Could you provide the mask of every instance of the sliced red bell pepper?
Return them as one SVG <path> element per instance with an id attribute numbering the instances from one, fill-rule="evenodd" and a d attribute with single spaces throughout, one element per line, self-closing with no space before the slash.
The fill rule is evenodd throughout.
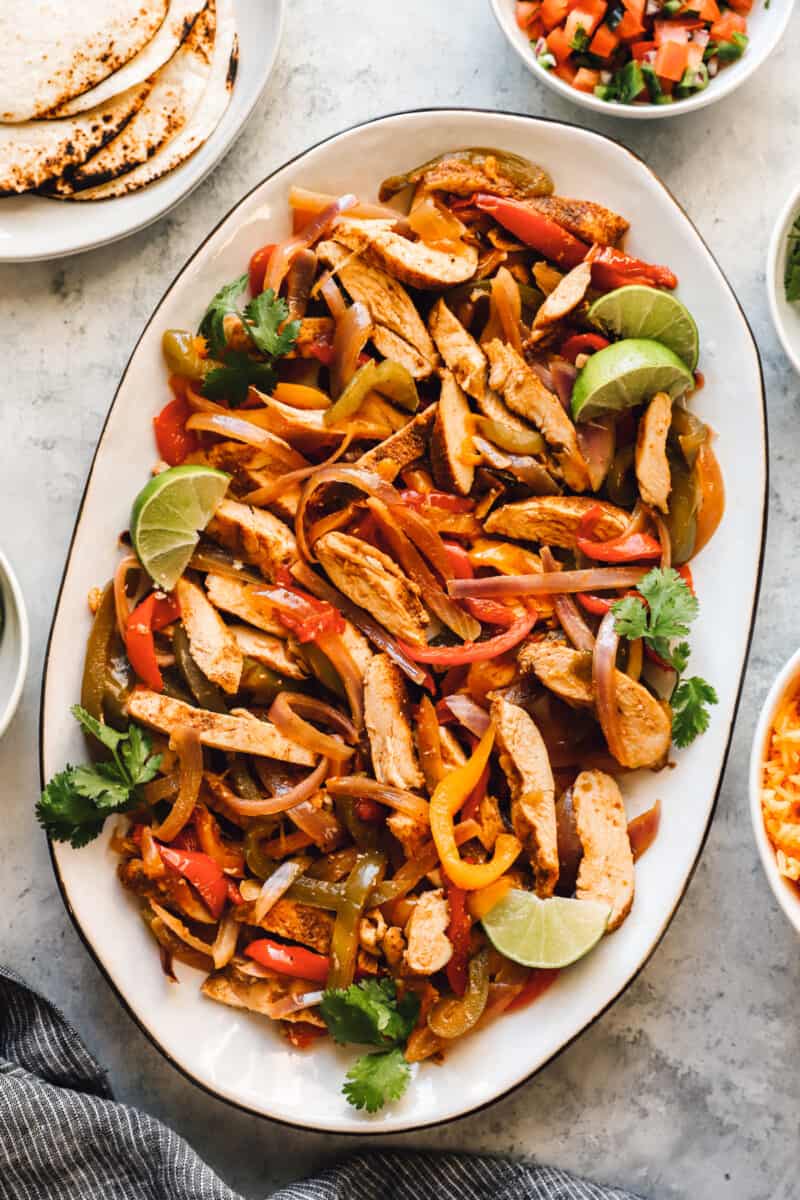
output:
<path id="1" fill-rule="evenodd" d="M 160 457 L 171 466 L 181 465 L 188 456 L 199 448 L 199 441 L 196 434 L 190 430 L 186 430 L 185 425 L 192 411 L 185 397 L 185 381 L 174 375 L 170 380 L 170 386 L 174 394 L 174 399 L 167 404 L 154 419 L 154 433 Z"/>
<path id="2" fill-rule="evenodd" d="M 330 958 L 299 946 L 290 946 L 267 939 L 259 939 L 250 943 L 245 950 L 246 955 L 262 965 L 279 973 L 302 979 L 325 984 L 330 968 Z"/>
<path id="3" fill-rule="evenodd" d="M 588 557 L 596 561 L 614 563 L 645 561 L 658 561 L 661 557 L 661 545 L 654 537 L 644 533 L 634 533 L 629 535 L 603 542 L 597 542 L 579 536 L 576 540 L 577 548 Z"/>
<path id="4" fill-rule="evenodd" d="M 275 244 L 267 244 L 254 252 L 250 259 L 249 266 L 249 282 L 250 292 L 253 297 L 257 296 L 263 291 L 266 272 L 271 255 L 275 248 Z"/>
<path id="5" fill-rule="evenodd" d="M 693 578 L 690 566 L 687 563 L 677 568 L 678 575 L 682 578 L 693 595 L 696 596 L 696 593 Z"/>
<path id="6" fill-rule="evenodd" d="M 442 666 L 451 667 L 473 662 L 490 660 L 513 648 L 527 636 L 535 624 L 538 614 L 529 610 L 525 615 L 517 618 L 509 629 L 501 634 L 482 642 L 466 642 L 456 646 L 444 647 L 433 647 L 412 645 L 404 642 L 398 643 L 404 651 L 413 661 Z"/>
<path id="7" fill-rule="evenodd" d="M 387 815 L 387 811 L 386 807 L 378 802 L 371 799 L 361 799 L 356 802 L 355 807 L 355 812 L 359 819 L 371 824 L 377 824 L 383 822 Z"/>
<path id="8" fill-rule="evenodd" d="M 571 268 L 579 264 L 586 257 L 589 247 L 555 222 L 523 202 L 487 194 L 478 193 L 473 198 L 474 205 L 481 211 L 489 213 L 496 221 L 538 252 L 562 267 Z"/>
<path id="9" fill-rule="evenodd" d="M 153 591 L 130 615 L 125 632 L 125 643 L 127 656 L 136 674 L 151 690 L 159 692 L 163 690 L 163 681 L 156 657 L 153 633 L 169 624 L 180 616 L 180 610 L 174 598 L 161 596 Z"/>
<path id="10" fill-rule="evenodd" d="M 233 879 L 227 879 L 227 898 L 234 906 L 239 906 L 245 903 L 245 901 L 238 885 Z"/>
<path id="11" fill-rule="evenodd" d="M 221 915 L 228 897 L 228 881 L 219 865 L 207 855 L 201 852 L 171 847 L 156 843 L 164 863 L 182 875 L 197 891 L 213 916 L 218 919 Z"/>
<path id="12" fill-rule="evenodd" d="M 508 627 L 512 625 L 515 619 L 513 609 L 492 599 L 466 598 L 463 602 L 467 609 L 475 618 L 483 623 L 499 625 Z M 443 540 L 455 578 L 474 578 L 474 571 L 467 549 L 459 544 Z"/>
<path id="13" fill-rule="evenodd" d="M 471 512 L 475 506 L 475 501 L 467 497 L 462 497 L 449 493 L 435 490 L 425 493 L 411 489 L 407 489 L 400 492 L 401 497 L 406 505 L 418 511 L 431 506 L 455 513 L 462 513 Z"/>
<path id="14" fill-rule="evenodd" d="M 319 336 L 305 346 L 303 352 L 306 357 L 311 357 L 315 358 L 323 365 L 330 366 L 334 360 L 335 352 L 333 344 L 331 340 L 323 336 Z"/>
<path id="15" fill-rule="evenodd" d="M 540 997 L 555 981 L 559 974 L 559 969 L 542 969 L 532 970 L 520 993 L 511 1002 L 504 1011 L 508 1013 L 525 1007 Z"/>
<path id="16" fill-rule="evenodd" d="M 464 889 L 454 885 L 445 877 L 446 882 L 445 889 L 450 911 L 450 918 L 447 931 L 447 935 L 453 947 L 453 953 L 446 967 L 446 973 L 449 984 L 455 995 L 463 997 L 467 985 L 470 943 L 471 921 L 466 905 L 467 893 Z"/>
<path id="17" fill-rule="evenodd" d="M 634 284 L 638 285 L 673 289 L 677 286 L 678 280 L 674 273 L 667 267 L 648 263 L 628 255 L 612 247 L 594 245 L 588 253 L 587 258 L 592 264 L 592 281 L 594 286 L 604 291 L 613 290 L 620 287 Z"/>
<path id="18" fill-rule="evenodd" d="M 559 349 L 560 354 L 574 364 L 579 354 L 591 354 L 610 345 L 609 340 L 598 334 L 587 332 L 570 335 L 562 344 Z"/>
<path id="19" fill-rule="evenodd" d="M 330 604 L 309 595 L 294 585 L 290 574 L 285 570 L 279 574 L 280 586 L 258 589 L 258 595 L 263 597 L 277 609 L 282 623 L 293 632 L 301 643 L 317 640 L 321 636 L 332 633 L 341 634 L 345 628 L 345 622 L 340 612 Z"/>
<path id="20" fill-rule="evenodd" d="M 195 827 L 191 823 L 186 825 L 176 837 L 170 842 L 170 847 L 175 850 L 179 850 L 200 851 L 200 846 Z"/>
<path id="21" fill-rule="evenodd" d="M 588 612 L 594 615 L 603 616 L 609 611 L 615 601 L 614 599 L 609 599 L 592 594 L 582 593 L 577 593 L 576 598 L 583 608 Z"/>

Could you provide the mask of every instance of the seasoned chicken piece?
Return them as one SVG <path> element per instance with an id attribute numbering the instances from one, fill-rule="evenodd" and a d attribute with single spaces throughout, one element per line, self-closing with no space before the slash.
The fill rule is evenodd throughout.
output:
<path id="1" fill-rule="evenodd" d="M 473 423 L 467 399 L 450 371 L 444 369 L 441 373 L 442 385 L 429 453 L 434 480 L 442 490 L 468 496 L 472 488 L 475 472 L 472 441 Z"/>
<path id="2" fill-rule="evenodd" d="M 442 761 L 446 769 L 450 770 L 463 765 L 467 760 L 467 756 L 449 727 L 440 724 L 439 733 Z"/>
<path id="3" fill-rule="evenodd" d="M 614 245 L 629 228 L 629 223 L 622 217 L 610 210 L 594 202 L 582 200 L 570 199 L 558 196 L 544 196 L 531 199 L 528 204 L 560 225 L 574 236 L 589 243 L 598 243 L 602 245 Z"/>
<path id="4" fill-rule="evenodd" d="M 498 836 L 506 831 L 505 824 L 501 815 L 498 800 L 493 796 L 487 793 L 481 800 L 478 815 L 481 828 L 478 837 L 485 849 L 490 852 L 494 846 Z"/>
<path id="5" fill-rule="evenodd" d="M 381 782 L 407 790 L 423 787 L 424 779 L 417 762 L 411 726 L 408 717 L 408 695 L 400 670 L 385 654 L 376 654 L 372 658 L 367 669 L 364 682 L 364 713 L 375 777 Z"/>
<path id="6" fill-rule="evenodd" d="M 644 502 L 657 508 L 663 513 L 668 513 L 668 498 L 671 487 L 671 474 L 666 452 L 666 442 L 671 422 L 672 400 L 666 392 L 660 392 L 653 397 L 639 422 L 635 455 L 635 468 L 641 496 Z"/>
<path id="7" fill-rule="evenodd" d="M 491 719 L 495 728 L 501 766 L 508 780 L 511 793 L 511 817 L 514 830 L 529 856 L 534 873 L 536 892 L 540 897 L 553 895 L 559 872 L 555 802 L 555 787 L 546 746 L 534 721 L 525 710 L 495 694 L 491 703 Z"/>
<path id="8" fill-rule="evenodd" d="M 382 348 L 380 340 L 389 348 L 397 343 L 383 337 L 381 330 L 385 330 L 399 338 L 427 364 L 425 375 L 412 372 L 418 378 L 428 377 L 439 362 L 436 350 L 413 302 L 404 287 L 393 277 L 377 267 L 370 265 L 336 242 L 327 241 L 318 245 L 317 252 L 322 261 L 335 270 L 344 287 L 354 301 L 362 302 L 368 310 L 376 328 L 373 334 L 373 341 L 385 357 L 394 358 L 393 354 Z"/>
<path id="9" fill-rule="evenodd" d="M 501 391 L 508 406 L 536 426 L 553 449 L 555 459 L 567 485 L 575 491 L 585 490 L 589 484 L 586 465 L 578 447 L 575 429 L 557 396 L 550 392 L 514 349 L 497 338 L 485 347 L 490 363 L 489 385 L 493 388 Z"/>
<path id="10" fill-rule="evenodd" d="M 343 216 L 338 219 L 335 229 L 335 240 L 358 252 L 369 263 L 377 266 L 407 285 L 424 290 L 437 290 L 466 282 L 474 275 L 478 259 L 477 247 L 464 242 L 458 253 L 436 249 L 421 242 L 413 242 L 393 231 L 395 222 L 381 219 L 363 220 Z"/>
<path id="11" fill-rule="evenodd" d="M 529 435 L 531 431 L 531 426 L 513 413 L 494 391 L 487 387 L 481 398 L 476 401 L 478 408 L 483 416 L 502 425 L 509 431 L 517 431 L 525 435 Z"/>
<path id="12" fill-rule="evenodd" d="M 227 576 L 210 573 L 206 575 L 205 583 L 209 598 L 215 607 L 233 615 L 262 631 L 282 637 L 286 637 L 287 629 L 276 616 L 274 608 L 258 595 L 258 585 L 246 583 Z"/>
<path id="13" fill-rule="evenodd" d="M 431 309 L 428 320 L 429 328 L 440 354 L 460 386 L 467 394 L 480 401 L 485 393 L 488 364 L 485 354 L 477 342 L 446 305 L 444 299 L 440 298 Z"/>
<path id="14" fill-rule="evenodd" d="M 145 873 L 143 861 L 139 858 L 121 860 L 117 868 L 117 874 L 123 886 L 140 897 L 154 900 L 171 910 L 176 910 L 191 920 L 204 924 L 215 924 L 215 919 L 204 904 L 197 897 L 185 879 L 172 872 L 167 872 L 165 867 L 163 876 L 154 878 Z"/>
<path id="15" fill-rule="evenodd" d="M 144 688 L 135 688 L 130 695 L 127 706 L 128 713 L 133 719 L 168 735 L 180 727 L 189 727 L 197 732 L 203 745 L 223 750 L 272 758 L 299 765 L 314 766 L 315 755 L 286 738 L 270 723 L 254 717 L 245 717 L 216 713 L 193 707 L 183 702 Z"/>
<path id="16" fill-rule="evenodd" d="M 268 435 L 270 442 L 265 449 L 259 449 L 242 443 L 231 441 L 217 443 L 206 451 L 207 460 L 211 466 L 224 471 L 232 476 L 232 489 L 237 496 L 243 496 L 257 489 L 272 485 L 282 476 L 289 472 L 310 465 L 307 460 L 280 438 L 274 435 Z M 283 486 L 267 506 L 285 520 L 293 521 L 298 507 L 301 484 L 296 483 Z"/>
<path id="17" fill-rule="evenodd" d="M 420 590 L 416 583 L 407 578 L 393 560 L 361 539 L 334 530 L 322 536 L 315 544 L 315 551 L 322 566 L 335 586 L 354 602 L 375 617 L 390 633 L 415 644 L 423 644 L 425 628 L 430 619 L 419 598 Z"/>
<path id="18" fill-rule="evenodd" d="M 430 826 L 404 813 L 392 812 L 387 818 L 386 824 L 392 834 L 402 846 L 407 859 L 414 859 L 419 853 L 422 848 L 430 839 Z"/>
<path id="19" fill-rule="evenodd" d="M 284 897 L 278 900 L 263 918 L 257 927 L 287 940 L 299 943 L 323 954 L 329 953 L 334 920 L 331 914 L 324 909 L 302 904 Z M 234 906 L 233 915 L 236 920 L 249 925 L 253 924 L 254 901 Z"/>
<path id="20" fill-rule="evenodd" d="M 431 377 L 433 370 L 428 360 L 422 356 L 417 349 L 398 335 L 382 326 L 375 326 L 372 337 L 372 342 L 382 357 L 393 361 L 406 368 L 415 380 L 423 380 Z"/>
<path id="21" fill-rule="evenodd" d="M 244 625 L 232 625 L 227 628 L 234 640 L 241 654 L 267 667 L 284 677 L 296 679 L 304 679 L 308 677 L 309 671 L 299 656 L 292 652 L 291 643 L 280 638 Z"/>
<path id="22" fill-rule="evenodd" d="M 354 662 L 362 678 L 366 673 L 373 655 L 368 641 L 364 635 L 350 623 L 346 621 L 344 629 L 340 637 Z"/>
<path id="23" fill-rule="evenodd" d="M 411 973 L 430 975 L 443 968 L 452 957 L 453 947 L 446 934 L 450 917 L 449 904 L 442 889 L 422 893 L 406 926 L 407 946 L 404 957 L 404 965 Z"/>
<path id="24" fill-rule="evenodd" d="M 591 265 L 584 262 L 575 267 L 560 281 L 558 285 L 546 298 L 536 313 L 533 325 L 534 330 L 549 326 L 570 314 L 583 300 L 591 284 Z"/>
<path id="25" fill-rule="evenodd" d="M 394 479 L 399 472 L 426 454 L 438 406 L 434 403 L 418 414 L 402 428 L 362 455 L 356 462 L 357 466 L 375 471 L 382 464 L 387 467 L 391 464 L 392 472 L 379 471 L 388 479 Z"/>
<path id="26" fill-rule="evenodd" d="M 228 694 L 235 694 L 238 690 L 243 667 L 243 655 L 237 641 L 203 591 L 195 584 L 182 577 L 175 586 L 181 613 L 182 622 L 188 638 L 192 657 L 204 675 Z"/>
<path id="27" fill-rule="evenodd" d="M 627 512 L 610 504 L 591 498 L 568 496 L 542 496 L 506 505 L 493 511 L 485 522 L 485 531 L 518 539 L 571 550 L 575 549 L 581 519 L 592 507 L 599 506 L 602 510 L 602 516 L 595 527 L 594 536 L 599 540 L 610 540 L 620 535 L 629 523 L 630 517 Z"/>
<path id="28" fill-rule="evenodd" d="M 293 532 L 278 518 L 266 510 L 253 508 L 235 501 L 226 499 L 220 504 L 207 528 L 207 533 L 238 557 L 257 566 L 267 580 L 274 581 L 282 568 L 291 566 L 299 557 Z"/>
<path id="29" fill-rule="evenodd" d="M 286 357 L 291 358 L 316 358 L 316 349 L 320 344 L 327 345 L 332 348 L 335 329 L 335 323 L 331 317 L 304 317 L 301 321 L 298 336 L 294 346 Z"/>
<path id="30" fill-rule="evenodd" d="M 631 909 L 634 893 L 634 861 L 627 829 L 627 819 L 622 796 L 615 780 L 601 770 L 582 771 L 573 784 L 572 803 L 578 834 L 583 850 L 576 883 L 576 898 L 606 903 L 611 910 L 607 928 L 609 932 L 620 925 Z"/>
<path id="31" fill-rule="evenodd" d="M 319 984 L 297 979 L 261 968 L 258 975 L 251 974 L 252 961 L 244 958 L 234 958 L 228 966 L 208 976 L 201 987 L 202 993 L 211 999 L 234 1008 L 247 1010 L 272 1018 L 275 1004 L 289 996 L 309 994 L 319 990 Z M 324 1028 L 325 1022 L 316 1008 L 307 1008 L 284 1014 L 280 1019 L 292 1022 L 298 1021 Z"/>
<path id="32" fill-rule="evenodd" d="M 615 678 L 622 737 L 625 753 L 620 765 L 632 769 L 661 766 L 665 759 L 672 739 L 672 721 L 669 706 L 660 702 L 641 684 L 633 680 L 625 672 L 615 671 Z M 568 703 L 580 707 L 593 707 L 592 653 L 575 650 L 563 643 L 543 641 L 527 643 L 519 654 L 518 663 L 522 673 L 533 672 L 543 685 Z"/>

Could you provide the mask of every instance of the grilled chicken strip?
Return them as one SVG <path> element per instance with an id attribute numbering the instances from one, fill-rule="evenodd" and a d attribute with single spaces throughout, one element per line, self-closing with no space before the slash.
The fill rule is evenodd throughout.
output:
<path id="1" fill-rule="evenodd" d="M 292 653 L 291 644 L 280 638 L 245 625 L 232 625 L 227 627 L 241 654 L 267 667 L 284 677 L 301 680 L 308 677 L 309 672 L 299 655 Z"/>
<path id="2" fill-rule="evenodd" d="M 610 504 L 590 498 L 567 496 L 542 496 L 506 505 L 490 513 L 484 525 L 486 532 L 571 550 L 576 548 L 579 524 L 582 518 L 592 507 L 599 506 L 602 510 L 602 516 L 595 527 L 594 536 L 597 540 L 609 540 L 620 535 L 629 523 L 630 517 L 627 512 Z"/>
<path id="3" fill-rule="evenodd" d="M 492 388 L 500 391 L 509 407 L 537 427 L 553 450 L 554 457 L 567 485 L 575 491 L 585 491 L 589 485 L 587 468 L 577 444 L 576 431 L 557 396 L 550 392 L 514 349 L 497 338 L 485 347 L 490 363 L 489 383 Z"/>
<path id="4" fill-rule="evenodd" d="M 236 495 L 243 496 L 257 489 L 271 485 L 288 472 L 309 466 L 309 462 L 286 442 L 274 435 L 270 435 L 270 444 L 260 449 L 233 441 L 216 443 L 205 452 L 210 465 L 232 476 L 232 489 Z M 298 507 L 301 488 L 299 483 L 283 485 L 268 506 L 284 520 L 293 521 Z M 251 466 L 253 462 L 260 463 L 258 467 Z"/>
<path id="5" fill-rule="evenodd" d="M 437 290 L 466 282 L 474 275 L 478 259 L 477 247 L 465 243 L 458 254 L 433 248 L 422 242 L 413 242 L 394 231 L 392 220 L 361 220 L 344 216 L 338 219 L 335 229 L 335 239 L 350 249 L 359 253 L 369 263 L 377 266 L 405 284 L 423 290 Z"/>
<path id="6" fill-rule="evenodd" d="M 302 904 L 284 897 L 277 901 L 261 920 L 258 927 L 267 932 L 308 947 L 322 954 L 329 953 L 334 921 L 330 913 L 318 907 Z M 246 925 L 254 925 L 255 902 L 249 902 L 235 906 L 233 913 L 235 919 Z"/>
<path id="7" fill-rule="evenodd" d="M 310 982 L 291 978 L 262 968 L 257 976 L 250 973 L 252 966 L 250 959 L 234 958 L 231 963 L 220 971 L 211 973 L 201 986 L 202 993 L 211 999 L 233 1008 L 246 1010 L 271 1017 L 278 1002 L 291 995 L 303 995 L 318 990 L 318 985 Z M 326 1023 L 315 1008 L 307 1008 L 284 1014 L 281 1019 L 293 1022 L 299 1021 L 324 1028 Z"/>
<path id="8" fill-rule="evenodd" d="M 641 684 L 633 680 L 623 672 L 615 671 L 615 680 L 625 754 L 622 766 L 632 769 L 661 766 L 671 744 L 672 724 L 669 706 L 660 702 Z M 566 702 L 579 707 L 593 707 L 592 653 L 575 650 L 563 643 L 553 641 L 529 642 L 520 652 L 518 663 L 522 673 L 533 672 L 542 684 Z"/>
<path id="9" fill-rule="evenodd" d="M 287 630 L 277 617 L 272 606 L 258 596 L 258 585 L 241 582 L 227 576 L 208 573 L 205 582 L 209 598 L 214 606 L 267 633 L 282 637 L 287 637 Z"/>
<path id="10" fill-rule="evenodd" d="M 238 691 L 243 667 L 243 655 L 237 641 L 203 591 L 195 584 L 185 578 L 180 578 L 176 588 L 182 621 L 188 637 L 192 657 L 206 677 L 229 694 L 234 694 Z"/>
<path id="11" fill-rule="evenodd" d="M 396 343 L 398 338 L 424 365 L 420 373 L 419 362 L 411 373 L 417 378 L 425 378 L 431 375 L 438 362 L 436 350 L 414 304 L 403 285 L 386 272 L 365 262 L 343 246 L 328 240 L 317 247 L 318 255 L 327 265 L 335 270 L 344 287 L 353 300 L 365 304 L 375 325 L 373 340 L 381 353 L 386 357 L 402 362 L 389 349 L 399 350 L 405 360 L 402 364 L 408 366 L 409 353 Z"/>
<path id="12" fill-rule="evenodd" d="M 531 206 L 560 225 L 576 237 L 588 243 L 598 243 L 602 245 L 614 245 L 629 228 L 628 221 L 612 211 L 594 202 L 557 196 L 532 197 L 528 202 Z"/>
<path id="13" fill-rule="evenodd" d="M 444 299 L 440 298 L 431 309 L 428 320 L 429 329 L 439 352 L 461 388 L 479 402 L 485 394 L 488 364 L 485 354 L 477 342 L 446 305 Z"/>
<path id="14" fill-rule="evenodd" d="M 253 508 L 235 501 L 226 499 L 220 504 L 207 528 L 207 533 L 239 558 L 258 567 L 267 580 L 274 581 L 282 567 L 289 567 L 299 558 L 293 532 L 278 518 L 266 510 Z"/>
<path id="15" fill-rule="evenodd" d="M 468 402 L 450 370 L 442 370 L 441 375 L 442 385 L 429 453 L 434 480 L 442 490 L 468 496 L 472 488 L 475 472 L 474 462 L 470 458 L 474 453 L 472 445 L 473 426 Z"/>
<path id="16" fill-rule="evenodd" d="M 573 786 L 572 801 L 578 835 L 584 850 L 577 877 L 576 898 L 598 901 L 608 905 L 611 910 L 607 928 L 610 932 L 620 925 L 631 909 L 634 893 L 634 862 L 627 827 L 627 819 L 622 796 L 615 780 L 599 770 L 581 771 Z"/>
<path id="17" fill-rule="evenodd" d="M 441 888 L 421 894 L 406 927 L 407 946 L 404 957 L 404 964 L 408 971 L 414 974 L 430 975 L 443 968 L 452 957 L 453 947 L 446 934 L 450 918 L 449 904 Z"/>
<path id="18" fill-rule="evenodd" d="M 420 589 L 414 582 L 407 578 L 393 560 L 361 539 L 336 531 L 324 535 L 315 543 L 315 551 L 322 566 L 334 585 L 350 599 L 371 614 L 391 633 L 414 644 L 423 644 L 425 628 L 430 619 L 420 600 Z"/>
<path id="19" fill-rule="evenodd" d="M 668 499 L 671 486 L 671 474 L 666 452 L 667 437 L 671 423 L 672 401 L 668 393 L 660 392 L 653 397 L 639 422 L 635 455 L 635 468 L 641 496 L 644 502 L 657 508 L 663 513 L 668 513 Z"/>
<path id="20" fill-rule="evenodd" d="M 270 723 L 256 718 L 216 713 L 193 707 L 183 702 L 144 688 L 135 688 L 131 694 L 126 708 L 131 718 L 168 735 L 180 727 L 188 727 L 197 732 L 203 745 L 223 750 L 272 758 L 299 765 L 313 766 L 316 760 L 313 754 L 286 738 Z"/>
<path id="21" fill-rule="evenodd" d="M 559 874 L 555 801 L 555 787 L 546 746 L 534 721 L 525 710 L 496 694 L 492 698 L 490 713 L 496 734 L 501 766 L 508 779 L 511 795 L 511 814 L 513 829 L 529 855 L 534 874 L 537 894 L 544 898 L 553 894 Z"/>
<path id="22" fill-rule="evenodd" d="M 379 464 L 391 463 L 395 470 L 391 477 L 392 479 L 402 470 L 426 454 L 438 406 L 434 403 L 418 414 L 402 428 L 362 455 L 357 461 L 356 466 L 375 471 Z"/>
<path id="23" fill-rule="evenodd" d="M 424 779 L 417 761 L 411 727 L 408 716 L 408 695 L 400 669 L 384 654 L 377 654 L 372 657 L 366 672 L 364 683 L 364 713 L 375 777 L 382 783 L 408 790 L 423 787 Z"/>
<path id="24" fill-rule="evenodd" d="M 536 313 L 533 326 L 534 330 L 549 326 L 561 320 L 574 310 L 583 300 L 591 284 L 591 265 L 585 262 L 579 264 L 563 277 L 556 287 L 546 298 Z"/>

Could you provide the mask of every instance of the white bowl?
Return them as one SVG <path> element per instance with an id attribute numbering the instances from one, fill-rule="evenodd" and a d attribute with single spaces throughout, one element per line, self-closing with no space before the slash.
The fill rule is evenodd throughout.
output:
<path id="1" fill-rule="evenodd" d="M 800 681 L 800 649 L 798 649 L 784 666 L 773 683 L 764 703 L 754 736 L 751 753 L 749 783 L 751 815 L 755 838 L 762 864 L 771 888 L 783 911 L 796 930 L 800 933 L 800 888 L 782 875 L 778 869 L 775 851 L 767 835 L 764 825 L 761 804 L 761 783 L 763 760 L 775 713 L 788 691 Z"/>
<path id="2" fill-rule="evenodd" d="M 29 661 L 29 625 L 22 590 L 13 569 L 4 554 L 0 550 L 0 592 L 4 615 L 3 627 L 0 633 L 0 738 L 5 733 L 19 704 Z"/>
<path id="3" fill-rule="evenodd" d="M 794 6 L 794 0 L 770 0 L 767 8 L 764 0 L 758 0 L 748 18 L 749 44 L 741 59 L 725 67 L 704 91 L 672 104 L 647 104 L 627 105 L 600 100 L 593 95 L 581 92 L 537 64 L 528 39 L 519 28 L 515 20 L 516 0 L 490 0 L 491 7 L 502 31 L 530 72 L 563 97 L 605 116 L 638 119 L 666 118 L 698 110 L 721 99 L 734 91 L 768 58 L 783 36 Z"/>
<path id="4" fill-rule="evenodd" d="M 766 286 L 771 315 L 780 340 L 787 355 L 796 371 L 800 374 L 800 302 L 791 303 L 785 298 L 784 275 L 788 246 L 787 236 L 795 219 L 800 213 L 800 185 L 789 198 L 782 210 L 773 230 L 768 251 L 766 273 Z"/>
<path id="5" fill-rule="evenodd" d="M 114 398 L 88 481 L 56 611 L 46 665 L 42 709 L 42 771 L 46 778 L 82 753 L 81 731 L 64 717 L 80 690 L 84 637 L 88 632 L 87 591 L 113 574 L 119 531 L 127 522 L 132 498 L 147 479 L 154 455 L 151 417 L 168 394 L 160 346 L 163 329 L 197 324 L 209 296 L 242 270 L 254 248 L 290 235 L 287 195 L 290 186 L 375 197 L 380 180 L 457 146 L 495 146 L 533 158 L 547 168 L 566 195 L 589 197 L 631 217 L 630 252 L 671 266 L 680 278 L 679 294 L 693 309 L 701 333 L 701 365 L 706 381 L 695 408 L 717 431 L 716 450 L 731 493 L 719 533 L 692 565 L 702 608 L 695 627 L 692 671 L 714 682 L 720 697 L 705 736 L 687 750 L 676 751 L 677 770 L 632 773 L 623 786 L 631 817 L 661 800 L 663 817 L 659 836 L 637 866 L 637 897 L 624 926 L 558 980 L 533 1007 L 507 1015 L 454 1047 L 442 1068 L 421 1064 L 403 1100 L 371 1118 L 349 1108 L 339 1088 L 355 1052 L 324 1043 L 307 1052 L 293 1051 L 265 1019 L 217 1005 L 199 994 L 201 974 L 178 963 L 179 988 L 166 981 L 134 897 L 120 888 L 109 843 L 113 820 L 99 839 L 79 851 L 61 843 L 53 848 L 54 866 L 66 903 L 96 960 L 140 1026 L 177 1067 L 212 1093 L 251 1111 L 303 1127 L 340 1133 L 381 1134 L 425 1126 L 472 1112 L 522 1082 L 590 1024 L 617 998 L 652 953 L 681 900 L 708 830 L 731 733 L 757 593 L 764 518 L 766 472 L 763 389 L 756 347 L 735 297 L 701 238 L 670 194 L 640 159 L 606 137 L 568 124 L 512 115 L 458 110 L 434 110 L 396 115 L 355 127 L 310 149 L 258 184 L 209 236 L 169 288 L 142 335 Z M 737 390 L 737 406 L 728 404 L 733 380 Z M 749 488 L 732 486 L 747 477 Z"/>

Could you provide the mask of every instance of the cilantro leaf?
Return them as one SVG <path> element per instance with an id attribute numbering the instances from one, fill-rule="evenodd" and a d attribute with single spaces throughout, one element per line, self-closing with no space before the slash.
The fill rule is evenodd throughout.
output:
<path id="1" fill-rule="evenodd" d="M 112 727 L 97 720 L 86 710 L 79 705 L 73 705 L 70 709 L 71 714 L 87 732 L 113 753 L 116 751 L 121 741 L 123 741 L 126 735 L 117 731 Z"/>
<path id="2" fill-rule="evenodd" d="M 707 729 L 710 717 L 708 706 L 718 703 L 718 697 L 714 687 L 700 677 L 694 676 L 681 682 L 672 697 L 673 719 L 673 739 L 679 747 L 686 747 Z"/>
<path id="3" fill-rule="evenodd" d="M 240 351 L 227 351 L 223 365 L 212 369 L 204 378 L 201 390 L 203 395 L 213 400 L 228 400 L 232 407 L 239 407 L 246 401 L 250 386 L 256 387 L 261 392 L 269 393 L 276 383 L 276 372 L 271 364 L 258 361 Z"/>
<path id="4" fill-rule="evenodd" d="M 419 1010 L 419 997 L 409 991 L 398 1001 L 395 983 L 392 979 L 364 980 L 345 989 L 330 989 L 325 992 L 319 1008 L 334 1040 L 341 1043 L 349 1042 L 384 1046 L 405 1042 L 416 1022 Z"/>
<path id="5" fill-rule="evenodd" d="M 697 615 L 699 607 L 697 599 L 681 576 L 672 568 L 654 568 L 640 580 L 636 591 L 647 601 L 646 606 L 634 595 L 618 601 L 611 607 L 615 617 L 615 628 L 618 633 L 631 639 L 643 637 L 657 654 L 680 672 L 684 669 L 688 660 L 688 644 L 684 641 L 673 651 L 670 646 L 673 639 L 687 635 L 691 623 Z"/>
<path id="6" fill-rule="evenodd" d="M 152 755 L 152 741 L 150 735 L 139 726 L 131 724 L 120 748 L 121 758 L 126 769 L 132 785 L 137 786 L 151 781 L 156 775 L 162 759 L 162 754 Z"/>
<path id="7" fill-rule="evenodd" d="M 71 769 L 70 782 L 73 789 L 79 796 L 91 800 L 98 810 L 115 811 L 126 805 L 130 799 L 131 787 L 127 780 L 121 778 L 115 763 L 99 763 L 92 766 L 79 766 Z"/>
<path id="8" fill-rule="evenodd" d="M 636 596 L 631 595 L 615 602 L 612 606 L 612 610 L 615 616 L 615 629 L 617 633 L 632 640 L 645 636 L 648 628 L 648 610 Z"/>
<path id="9" fill-rule="evenodd" d="M 74 848 L 79 848 L 95 838 L 101 832 L 105 817 L 98 814 L 91 800 L 80 795 L 72 786 L 72 768 L 68 766 L 65 770 L 53 776 L 43 792 L 36 806 L 37 819 L 51 838 L 56 841 L 68 841 Z"/>
<path id="10" fill-rule="evenodd" d="M 296 342 L 300 329 L 300 322 L 296 320 L 288 323 L 289 309 L 285 300 L 276 297 L 273 289 L 268 288 L 248 303 L 244 311 L 246 325 L 251 338 L 256 347 L 264 354 L 273 358 L 283 356 L 291 350 Z M 284 328 L 279 331 L 281 324 Z"/>
<path id="11" fill-rule="evenodd" d="M 343 1090 L 349 1102 L 357 1108 L 372 1113 L 377 1112 L 386 1102 L 400 1099 L 406 1090 L 410 1077 L 410 1068 L 403 1055 L 402 1049 L 395 1049 L 366 1055 L 356 1061 L 347 1074 Z"/>
<path id="12" fill-rule="evenodd" d="M 207 341 L 211 358 L 217 358 L 224 354 L 226 347 L 226 341 L 224 329 L 224 320 L 227 315 L 241 316 L 236 301 L 246 286 L 249 276 L 245 273 L 230 283 L 223 286 L 211 300 L 201 321 L 198 331 Z"/>

